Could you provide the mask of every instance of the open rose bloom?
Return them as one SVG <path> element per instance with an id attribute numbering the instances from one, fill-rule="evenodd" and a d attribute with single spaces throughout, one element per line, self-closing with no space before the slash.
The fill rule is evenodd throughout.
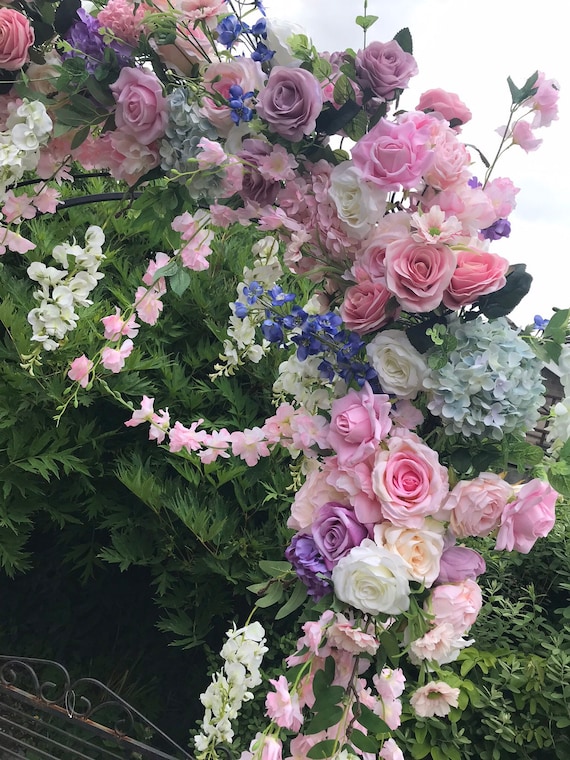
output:
<path id="1" fill-rule="evenodd" d="M 25 3 L 0 6 L 0 70 L 4 72 L 0 109 L 0 254 L 8 267 L 23 267 L 30 304 L 21 321 L 29 333 L 28 367 L 66 377 L 65 407 L 88 393 L 110 394 L 118 375 L 153 366 L 142 339 L 171 307 L 182 313 L 189 286 L 208 276 L 246 226 L 253 242 L 225 315 L 228 325 L 210 376 L 221 381 L 277 353 L 273 416 L 237 430 L 214 430 L 203 420 L 175 420 L 175 402 L 147 396 L 126 401 L 125 425 L 172 455 L 191 459 L 198 472 L 231 459 L 252 468 L 280 447 L 291 460 L 294 479 L 282 499 L 291 503 L 277 575 L 251 587 L 271 596 L 258 603 L 266 607 L 282 586 L 291 613 L 303 606 L 303 630 L 282 674 L 270 680 L 266 705 L 268 724 L 242 756 L 252 760 L 317 757 L 403 758 L 390 733 L 398 729 L 405 703 L 423 718 L 447 716 L 461 704 L 460 688 L 445 682 L 445 667 L 470 645 L 485 594 L 479 584 L 486 561 L 469 543 L 476 537 L 503 551 L 529 552 L 554 527 L 558 488 L 566 489 L 568 398 L 556 406 L 549 432 L 552 445 L 548 457 L 523 442 L 540 417 L 546 394 L 541 378 L 544 356 L 559 366 L 568 390 L 568 310 L 559 310 L 548 326 L 520 331 L 507 317 L 531 285 L 524 267 L 506 259 L 501 244 L 510 231 L 519 188 L 461 137 L 462 126 L 475 117 L 460 95 L 436 87 L 413 93 L 419 66 L 407 28 L 391 39 L 371 39 L 362 49 L 319 52 L 301 28 L 263 13 L 262 2 L 226 3 L 221 0 L 103 0 L 89 11 L 80 7 L 61 33 L 61 18 L 38 20 Z M 136 236 L 150 214 L 157 250 L 142 259 L 125 292 L 98 286 L 112 260 L 121 265 L 123 240 L 92 225 L 82 248 L 75 238 L 47 249 L 32 239 L 36 214 L 60 212 L 59 187 L 76 167 L 110 178 L 117 215 L 137 221 Z M 201 758 L 211 757 L 219 740 L 231 743 L 238 708 L 258 683 L 259 637 L 245 642 L 239 659 L 235 649 L 203 698 L 207 716 L 197 746 Z M 495 153 L 535 150 L 558 113 L 559 83 L 540 72 L 511 88 Z M 405 692 L 404 671 L 424 679 Z M 80 336 L 96 334 L 90 355 Z M 424 674 L 437 669 L 439 680 L 426 684 Z M 409 669 L 398 667 L 398 655 L 410 659 Z M 96 326 L 75 329 L 96 314 Z"/>

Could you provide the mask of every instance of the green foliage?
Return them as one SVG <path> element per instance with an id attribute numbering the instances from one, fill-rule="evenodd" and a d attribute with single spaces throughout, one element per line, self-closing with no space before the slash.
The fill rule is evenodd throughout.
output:
<path id="1" fill-rule="evenodd" d="M 407 711 L 398 741 L 414 760 L 458 757 L 462 760 L 505 760 L 514 757 L 536 760 L 566 760 L 570 755 L 569 728 L 570 720 L 570 607 L 567 600 L 570 587 L 570 509 L 566 503 L 560 507 L 557 525 L 551 534 L 537 543 L 528 556 L 493 551 L 488 539 L 473 540 L 471 545 L 484 553 L 488 572 L 480 579 L 484 590 L 484 607 L 470 633 L 476 644 L 462 651 L 454 668 L 463 679 L 459 711 L 454 709 L 448 718 L 419 719 Z"/>
<path id="2" fill-rule="evenodd" d="M 83 353 L 94 359 L 103 346 L 101 318 L 129 305 L 118 298 L 120 293 L 133 295 L 155 250 L 170 250 L 168 239 L 159 241 L 156 204 L 128 207 L 128 201 L 96 209 L 70 208 L 55 216 L 29 222 L 37 248 L 26 255 L 8 255 L 3 258 L 0 299 L 0 566 L 8 576 L 28 570 L 35 562 L 33 548 L 39 535 L 55 535 L 61 561 L 86 583 L 112 565 L 124 572 L 143 567 L 149 574 L 152 594 L 161 611 L 159 626 L 177 646 L 196 647 L 232 616 L 246 615 L 256 601 L 246 587 L 263 579 L 258 562 L 264 558 L 282 559 L 290 477 L 284 458 L 278 453 L 251 469 L 239 460 L 202 465 L 198 460 L 174 455 L 147 440 L 147 427 L 127 428 L 123 425 L 144 394 L 156 399 L 156 408 L 170 408 L 171 418 L 187 424 L 202 417 L 205 427 L 240 429 L 251 427 L 272 414 L 271 387 L 276 370 L 271 357 L 236 377 L 210 380 L 237 283 L 258 234 L 248 231 L 218 235 L 209 272 L 192 273 L 181 283 L 181 270 L 170 273 L 170 288 L 161 320 L 153 328 L 143 324 L 124 372 L 106 375 L 105 385 L 66 396 L 66 373 L 72 359 Z M 63 347 L 42 357 L 43 366 L 35 366 L 33 376 L 20 366 L 34 349 L 26 316 L 34 304 L 25 269 L 32 260 L 49 261 L 54 245 L 82 236 L 89 223 L 102 223 L 101 214 L 106 214 L 105 276 L 95 292 L 95 303 L 84 310 L 81 319 Z M 78 180 L 74 193 L 95 194 L 109 190 L 108 179 Z M 161 203 L 179 209 L 179 194 L 161 189 Z M 265 501 L 268 488 L 277 498 Z"/>

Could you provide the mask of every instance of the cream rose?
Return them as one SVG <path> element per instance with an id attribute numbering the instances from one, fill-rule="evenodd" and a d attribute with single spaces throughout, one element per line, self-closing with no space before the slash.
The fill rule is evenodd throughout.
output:
<path id="1" fill-rule="evenodd" d="M 348 234 L 359 239 L 365 238 L 371 231 L 379 218 L 383 216 L 386 204 L 386 192 L 365 182 L 360 171 L 347 161 L 336 166 L 331 172 L 329 194 L 336 208 L 338 216 Z"/>
<path id="2" fill-rule="evenodd" d="M 366 353 L 373 367 L 377 372 L 382 389 L 386 392 L 397 396 L 402 399 L 413 399 L 422 388 L 423 380 L 428 371 L 428 366 L 423 357 L 412 345 L 404 332 L 399 330 L 385 330 L 377 335 L 367 346 Z"/>
<path id="3" fill-rule="evenodd" d="M 352 549 L 349 554 L 339 560 L 332 572 L 332 579 L 336 596 L 342 601 L 368 614 L 375 615 L 382 613 L 393 615 L 402 613 L 409 608 L 409 585 L 406 575 L 406 565 L 401 557 L 379 546 L 369 539 L 364 539 L 360 545 Z"/>
<path id="4" fill-rule="evenodd" d="M 401 557 L 406 564 L 406 576 L 408 580 L 424 583 L 426 587 L 430 587 L 439 575 L 440 567 L 440 561 L 444 547 L 444 528 L 443 524 L 428 518 L 422 529 L 414 529 L 396 526 L 387 521 L 374 526 L 374 541 L 380 546 Z"/>

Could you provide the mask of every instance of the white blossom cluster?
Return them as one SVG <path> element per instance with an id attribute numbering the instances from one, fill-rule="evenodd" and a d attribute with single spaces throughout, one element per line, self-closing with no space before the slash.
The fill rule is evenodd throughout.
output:
<path id="1" fill-rule="evenodd" d="M 564 390 L 565 397 L 553 406 L 550 411 L 550 418 L 548 426 L 548 434 L 547 439 L 550 444 L 550 453 L 556 454 L 562 446 L 570 437 L 570 345 L 563 345 L 558 362 L 560 373 L 560 381 Z"/>
<path id="2" fill-rule="evenodd" d="M 273 391 L 277 398 L 291 397 L 309 413 L 313 414 L 320 410 L 329 410 L 333 400 L 346 394 L 348 389 L 344 380 L 336 376 L 333 383 L 326 383 L 323 378 L 319 369 L 321 362 L 321 357 L 311 355 L 302 361 L 298 359 L 295 353 L 279 365 L 278 376 L 273 386 Z"/>
<path id="3" fill-rule="evenodd" d="M 27 272 L 30 279 L 38 283 L 39 287 L 32 295 L 40 304 L 29 312 L 28 319 L 33 331 L 32 340 L 40 343 L 43 349 L 47 351 L 56 350 L 69 331 L 75 329 L 79 317 L 75 310 L 79 306 L 87 307 L 93 303 L 87 298 L 103 275 L 98 271 L 101 261 L 105 258 L 102 247 L 105 240 L 104 232 L 100 227 L 93 225 L 86 230 L 84 249 L 74 239 L 72 244 L 66 242 L 53 248 L 52 257 L 61 267 L 49 266 L 42 262 L 35 261 L 28 267 Z"/>
<path id="4" fill-rule="evenodd" d="M 256 328 L 262 323 L 265 316 L 264 311 L 259 309 L 252 310 L 243 318 L 236 316 L 235 302 L 230 304 L 231 314 L 227 331 L 227 338 L 223 343 L 224 352 L 219 357 L 221 361 L 214 366 L 215 372 L 211 378 L 233 375 L 237 367 L 243 365 L 246 360 L 258 363 L 269 350 L 270 343 L 263 338 L 261 343 L 256 343 Z M 237 301 L 246 305 L 248 304 L 243 290 L 253 282 L 259 283 L 266 291 L 272 288 L 284 273 L 277 255 L 279 246 L 275 238 L 267 235 L 252 247 L 252 252 L 256 257 L 253 268 L 245 267 L 243 271 L 243 279 L 237 286 L 238 297 Z"/>
<path id="5" fill-rule="evenodd" d="M 30 171 L 35 169 L 39 160 L 39 148 L 46 143 L 53 126 L 52 120 L 47 113 L 44 105 L 38 101 L 29 101 L 25 99 L 9 115 L 6 122 L 6 130 L 0 133 L 0 196 L 6 192 L 7 188 L 19 181 L 26 171 Z"/>
<path id="6" fill-rule="evenodd" d="M 231 722 L 236 719 L 243 702 L 253 699 L 252 689 L 259 685 L 262 680 L 260 669 L 263 656 L 268 650 L 265 644 L 265 632 L 260 623 L 254 622 L 236 630 L 235 626 L 227 632 L 227 639 L 220 653 L 225 661 L 222 669 L 214 674 L 212 681 L 204 693 L 200 695 L 200 699 L 205 708 L 205 713 L 202 725 L 202 732 L 195 737 L 195 745 L 200 758 L 205 758 L 219 744 L 231 745 L 234 734 Z"/>

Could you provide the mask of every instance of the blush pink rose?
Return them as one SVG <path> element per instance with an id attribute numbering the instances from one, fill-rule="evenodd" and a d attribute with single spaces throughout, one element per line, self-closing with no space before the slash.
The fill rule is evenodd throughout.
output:
<path id="1" fill-rule="evenodd" d="M 459 126 L 465 124 L 472 119 L 472 113 L 468 108 L 455 93 L 448 92 L 442 89 L 437 88 L 428 90 L 421 95 L 416 110 L 420 111 L 440 113 L 449 123 L 451 127 L 457 130 Z"/>
<path id="2" fill-rule="evenodd" d="M 271 72 L 265 88 L 259 94 L 256 108 L 258 113 L 274 130 L 277 134 L 294 142 L 301 140 L 303 136 L 312 133 L 316 126 L 316 120 L 322 110 L 323 98 L 321 86 L 317 78 L 310 72 L 304 69 L 281 66 L 275 66 Z"/>
<path id="3" fill-rule="evenodd" d="M 499 524 L 508 499 L 512 497 L 513 491 L 512 487 L 504 480 L 494 473 L 484 472 L 474 479 L 459 481 L 452 490 L 444 506 L 445 510 L 450 510 L 450 526 L 456 537 L 479 536 L 488 536 Z"/>
<path id="4" fill-rule="evenodd" d="M 361 172 L 365 180 L 374 184 L 388 191 L 397 191 L 401 189 L 412 189 L 419 185 L 424 172 L 429 168 L 433 159 L 432 151 L 427 147 L 427 136 L 425 131 L 417 126 L 413 119 L 400 123 L 393 123 L 383 118 L 363 137 L 358 141 L 352 150 L 352 162 Z"/>
<path id="5" fill-rule="evenodd" d="M 449 284 L 443 295 L 443 302 L 448 308 L 456 310 L 463 306 L 474 303 L 479 297 L 495 292 L 503 287 L 506 282 L 506 274 L 509 267 L 509 262 L 499 255 L 489 252 L 473 250 L 461 251 L 457 254 L 457 265 Z"/>
<path id="6" fill-rule="evenodd" d="M 447 469 L 440 464 L 437 453 L 426 445 L 417 435 L 405 430 L 397 430 L 398 434 L 392 436 L 387 440 L 388 447 L 377 454 L 372 475 L 372 482 L 374 491 L 381 504 L 384 517 L 395 525 L 412 528 L 421 528 L 424 522 L 424 518 L 437 512 L 448 493 L 449 487 Z"/>
<path id="7" fill-rule="evenodd" d="M 9 71 L 16 71 L 22 68 L 29 59 L 28 52 L 34 41 L 34 32 L 26 16 L 12 8 L 0 7 L 0 68 Z"/>
<path id="8" fill-rule="evenodd" d="M 381 282 L 364 281 L 347 289 L 344 295 L 344 299 L 340 309 L 340 314 L 347 328 L 361 335 L 376 331 L 388 323 L 392 318 L 396 316 L 396 312 L 389 309 L 389 304 L 392 294 Z"/>
<path id="9" fill-rule="evenodd" d="M 161 83 L 153 72 L 144 69 L 124 67 L 121 71 L 119 77 L 110 87 L 117 103 L 115 118 L 117 128 L 136 138 L 137 142 L 143 145 L 149 145 L 164 134 L 168 118 L 168 102 L 163 96 Z"/>
<path id="10" fill-rule="evenodd" d="M 558 494 L 550 485 L 538 479 L 534 479 L 521 488 L 515 500 L 507 504 L 503 513 L 495 547 L 496 550 L 518 551 L 527 554 L 532 548 L 538 538 L 547 536 L 555 523 L 555 506 Z"/>
<path id="11" fill-rule="evenodd" d="M 481 589 L 475 581 L 467 580 L 460 583 L 438 585 L 433 589 L 426 604 L 428 611 L 434 615 L 433 626 L 446 624 L 451 626 L 457 637 L 461 637 L 473 625 L 482 606 L 482 596 Z"/>
<path id="12" fill-rule="evenodd" d="M 449 128 L 445 128 L 436 135 L 432 145 L 433 153 L 433 162 L 424 175 L 425 181 L 430 185 L 441 190 L 452 187 L 469 180 L 471 173 L 469 166 L 471 159 L 470 155 L 466 147 L 457 137 L 453 130 Z"/>
<path id="13" fill-rule="evenodd" d="M 364 88 L 369 88 L 376 96 L 385 100 L 392 100 L 397 97 L 398 91 L 406 88 L 411 77 L 418 73 L 417 63 L 412 55 L 404 51 L 396 40 L 392 40 L 386 43 L 378 41 L 373 41 L 363 50 L 358 51 L 355 61 L 355 66 L 358 83 Z"/>
<path id="14" fill-rule="evenodd" d="M 328 442 L 337 454 L 338 462 L 341 467 L 352 466 L 367 459 L 376 449 L 380 441 L 384 439 L 390 430 L 391 426 L 389 395 L 383 394 L 375 394 L 366 382 L 360 391 L 350 390 L 346 396 L 333 401 L 331 409 L 331 420 L 328 432 Z"/>
<path id="15" fill-rule="evenodd" d="M 456 268 L 456 255 L 448 246 L 441 244 L 436 245 L 419 243 L 409 237 L 388 244 L 385 258 L 387 287 L 397 298 L 402 307 L 406 310 L 414 313 L 431 311 L 439 306 Z"/>

